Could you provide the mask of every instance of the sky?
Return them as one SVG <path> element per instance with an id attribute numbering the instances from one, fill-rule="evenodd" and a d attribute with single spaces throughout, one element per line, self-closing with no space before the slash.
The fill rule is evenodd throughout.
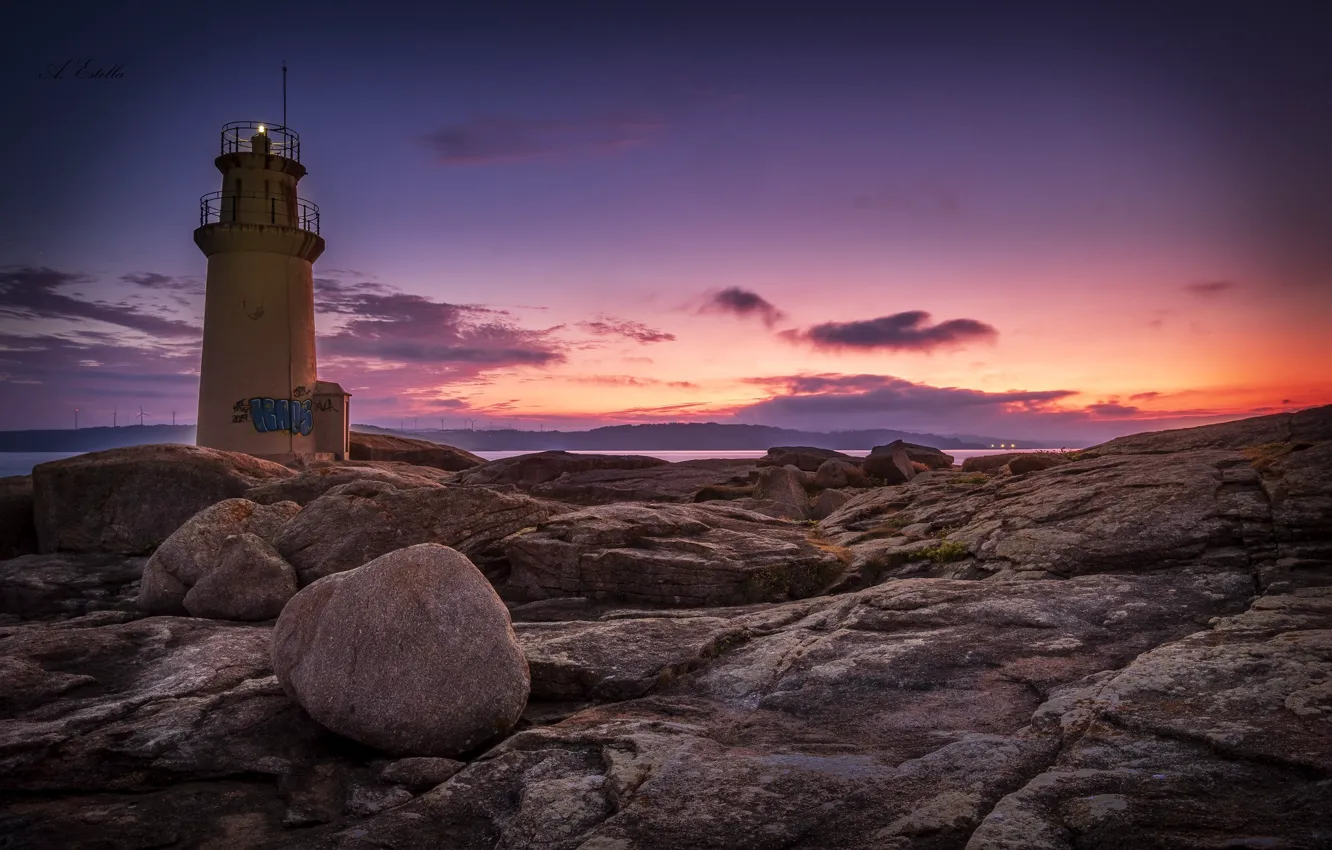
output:
<path id="1" fill-rule="evenodd" d="M 282 62 L 289 64 L 287 122 L 302 138 L 301 196 L 319 205 L 326 250 L 314 266 L 319 375 L 350 390 L 357 423 L 562 429 L 667 421 L 756 423 L 820 430 L 886 428 L 1087 444 L 1117 435 L 1332 404 L 1332 28 L 1328 13 L 1309 3 L 831 3 L 465 3 L 428 10 L 388 2 L 227 14 L 225 4 L 14 4 L 0 15 L 0 29 L 21 35 L 0 56 L 0 99 L 8 118 L 0 152 L 7 164 L 0 235 L 0 429 L 54 428 L 127 423 L 195 420 L 206 260 L 192 242 L 200 196 L 221 187 L 214 163 L 222 124 L 242 119 L 282 123 Z"/>

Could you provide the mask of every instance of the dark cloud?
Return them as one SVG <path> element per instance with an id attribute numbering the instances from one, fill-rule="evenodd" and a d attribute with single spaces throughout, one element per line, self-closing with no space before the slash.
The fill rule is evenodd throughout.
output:
<path id="1" fill-rule="evenodd" d="M 786 316 L 772 304 L 756 293 L 736 287 L 730 287 L 708 294 L 706 302 L 699 308 L 698 313 L 726 313 L 743 317 L 758 316 L 766 326 L 771 327 Z"/>
<path id="2" fill-rule="evenodd" d="M 833 350 L 849 349 L 926 351 L 968 342 L 995 339 L 999 333 L 992 326 L 973 319 L 954 319 L 934 325 L 926 325 L 931 315 L 923 311 L 910 311 L 869 320 L 846 322 L 829 322 L 813 326 L 806 331 L 785 331 L 782 335 L 793 341 L 807 342 L 820 349 Z"/>
<path id="3" fill-rule="evenodd" d="M 344 282 L 329 277 L 315 280 L 316 308 L 320 313 L 337 315 L 341 325 L 319 339 L 321 355 L 420 367 L 418 380 L 435 383 L 452 369 L 452 378 L 474 377 L 479 369 L 521 365 L 547 365 L 565 360 L 561 344 L 552 337 L 553 329 L 527 330 L 507 321 L 505 312 L 475 305 L 459 305 L 434 301 L 426 297 L 398 292 L 378 282 Z"/>
<path id="4" fill-rule="evenodd" d="M 1161 396 L 1161 393 L 1154 391 L 1139 393 L 1130 396 L 1131 401 L 1151 400 Z"/>
<path id="5" fill-rule="evenodd" d="M 366 296 L 356 318 L 322 340 L 323 350 L 336 357 L 354 357 L 426 365 L 469 364 L 493 367 L 509 365 L 545 365 L 563 361 L 565 357 L 547 331 L 525 330 L 503 321 L 474 321 L 475 311 L 467 307 L 431 301 L 421 296 L 397 294 L 389 296 Z"/>
<path id="6" fill-rule="evenodd" d="M 1078 393 L 1070 390 L 987 392 L 976 390 L 924 385 L 889 376 L 861 375 L 825 375 L 788 376 L 750 379 L 750 383 L 762 384 L 770 388 L 783 390 L 784 394 L 757 403 L 747 408 L 751 413 L 762 412 L 774 415 L 791 414 L 826 416 L 854 413 L 945 416 L 979 408 L 1015 410 L 1034 410 Z"/>
<path id="7" fill-rule="evenodd" d="M 596 336 L 621 336 L 645 344 L 676 340 L 675 334 L 655 330 L 639 322 L 604 316 L 600 316 L 594 321 L 579 322 L 577 326 Z"/>
<path id="8" fill-rule="evenodd" d="M 995 392 L 920 384 L 889 376 L 825 374 L 749 378 L 748 383 L 767 388 L 773 396 L 732 410 L 734 420 L 827 431 L 867 428 L 886 428 L 946 435 L 979 435 L 993 438 L 1043 440 L 1049 445 L 1073 447 L 1086 446 L 1124 434 L 1193 426 L 1235 419 L 1250 414 L 1203 409 L 1185 409 L 1147 413 L 1111 400 L 1084 406 L 1070 406 L 1079 393 L 1072 390 L 1010 390 Z"/>
<path id="9" fill-rule="evenodd" d="M 121 281 L 152 290 L 164 290 L 199 295 L 204 293 L 204 287 L 194 280 L 178 278 L 150 272 L 124 274 L 120 277 Z"/>
<path id="10" fill-rule="evenodd" d="M 962 212 L 962 195 L 959 189 L 943 181 L 932 179 L 926 179 L 895 186 L 882 188 L 876 191 L 857 196 L 853 201 L 853 207 L 858 210 L 878 213 L 897 214 L 914 217 L 955 218 Z"/>
<path id="11" fill-rule="evenodd" d="M 445 127 L 424 137 L 424 141 L 433 151 L 436 161 L 445 164 L 473 164 L 527 159 L 583 151 L 612 151 L 642 143 L 661 131 L 663 125 L 659 120 L 629 116 L 609 116 L 579 121 L 510 119 L 488 116 Z"/>
<path id="12" fill-rule="evenodd" d="M 92 279 L 85 275 L 58 271 L 43 267 L 11 267 L 0 268 L 0 314 L 19 319 L 45 319 L 90 320 L 109 323 L 159 337 L 176 338 L 198 337 L 201 332 L 200 327 L 181 320 L 153 315 L 138 307 L 125 303 L 111 303 L 104 301 L 86 301 L 58 292 L 62 287 L 89 283 Z"/>
<path id="13" fill-rule="evenodd" d="M 1190 283 L 1184 287 L 1189 293 L 1200 297 L 1209 298 L 1217 296 L 1232 289 L 1236 286 L 1235 282 L 1219 280 Z"/>

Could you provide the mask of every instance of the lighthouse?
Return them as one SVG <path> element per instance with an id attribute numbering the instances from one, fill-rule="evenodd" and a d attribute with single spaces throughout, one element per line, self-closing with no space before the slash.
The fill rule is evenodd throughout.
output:
<path id="1" fill-rule="evenodd" d="M 300 161 L 300 140 L 294 130 L 261 122 L 233 122 L 222 127 L 220 153 L 214 162 L 222 177 L 222 188 L 200 198 L 200 225 L 194 232 L 194 240 L 207 259 L 205 307 L 196 445 L 286 462 L 303 457 L 345 458 L 347 451 L 348 395 L 334 382 L 318 382 L 315 344 L 313 264 L 324 251 L 317 206 L 298 197 L 297 185 L 306 172 Z"/>

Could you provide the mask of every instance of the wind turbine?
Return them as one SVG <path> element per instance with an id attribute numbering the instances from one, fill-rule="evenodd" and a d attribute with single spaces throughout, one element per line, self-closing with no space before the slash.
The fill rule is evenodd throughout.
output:
<path id="1" fill-rule="evenodd" d="M 118 406 L 113 409 L 113 428 L 117 426 Z"/>
<path id="2" fill-rule="evenodd" d="M 142 427 L 144 424 L 144 418 L 146 415 L 141 405 L 140 406 L 140 412 L 138 415 L 139 421 L 140 419 L 139 425 Z"/>

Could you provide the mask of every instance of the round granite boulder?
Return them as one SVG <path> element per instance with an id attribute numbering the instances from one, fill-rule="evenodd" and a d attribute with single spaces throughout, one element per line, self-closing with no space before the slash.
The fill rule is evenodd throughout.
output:
<path id="1" fill-rule="evenodd" d="M 277 618 L 286 602 L 297 592 L 296 572 L 263 538 L 249 532 L 229 536 L 221 543 L 215 568 L 203 576 L 186 594 L 183 601 L 184 607 L 193 616 L 213 619 L 259 621 Z"/>
<path id="2" fill-rule="evenodd" d="M 284 690 L 320 724 L 339 734 L 395 755 L 454 757 L 465 754 L 512 729 L 524 709 L 530 689 L 529 668 L 515 636 L 508 611 L 481 572 L 460 552 L 438 544 L 419 544 L 385 554 L 359 568 L 326 576 L 300 591 L 287 604 L 277 622 L 271 647 L 274 671 Z"/>
<path id="3" fill-rule="evenodd" d="M 139 595 L 140 608 L 150 614 L 181 615 L 192 613 L 186 606 L 186 598 L 192 588 L 221 565 L 225 540 L 234 535 L 253 534 L 270 544 L 283 525 L 301 511 L 301 507 L 291 502 L 261 505 L 242 498 L 232 498 L 217 503 L 197 513 L 167 538 L 145 565 Z M 266 619 L 277 614 L 273 614 L 255 619 Z M 231 569 L 238 569 L 240 564 L 233 564 Z"/>
<path id="4" fill-rule="evenodd" d="M 884 480 L 889 484 L 902 484 L 910 481 L 916 473 L 903 441 L 897 440 L 885 446 L 875 447 L 863 461 L 862 468 L 868 476 Z"/>

